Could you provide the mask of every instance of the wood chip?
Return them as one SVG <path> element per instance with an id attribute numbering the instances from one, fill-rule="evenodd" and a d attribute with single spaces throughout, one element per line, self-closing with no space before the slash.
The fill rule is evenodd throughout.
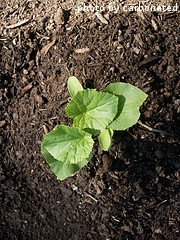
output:
<path id="1" fill-rule="evenodd" d="M 136 47 L 134 47 L 132 48 L 134 52 L 138 55 L 140 52 L 140 50 Z"/>
<path id="2" fill-rule="evenodd" d="M 143 44 L 144 46 L 143 41 L 140 34 L 135 34 L 134 37 L 136 42 L 141 46 L 143 46 Z"/>
<path id="3" fill-rule="evenodd" d="M 35 98 L 38 104 L 41 105 L 43 104 L 43 100 L 41 96 L 40 95 L 36 95 Z"/>
<path id="4" fill-rule="evenodd" d="M 37 52 L 35 61 L 37 66 L 39 66 L 39 60 L 41 55 L 41 51 L 38 50 Z M 43 77 L 42 76 L 42 78 L 43 78 Z"/>
<path id="5" fill-rule="evenodd" d="M 31 20 L 29 19 L 25 19 L 15 24 L 13 24 L 5 27 L 8 29 L 12 29 L 17 27 L 21 27 L 20 26 L 25 24 L 29 22 Z"/>
<path id="6" fill-rule="evenodd" d="M 46 125 L 44 125 L 42 126 L 45 134 L 49 133 L 48 132 L 48 127 L 47 129 Z"/>
<path id="7" fill-rule="evenodd" d="M 158 30 L 158 26 L 155 20 L 153 18 L 151 21 L 152 26 L 156 32 Z"/>
<path id="8" fill-rule="evenodd" d="M 128 232 L 132 232 L 132 231 L 129 226 L 125 225 L 121 227 L 121 230 Z"/>
<path id="9" fill-rule="evenodd" d="M 139 11 L 136 12 L 138 16 L 142 18 L 142 20 L 145 20 L 145 17 L 143 12 Z"/>
<path id="10" fill-rule="evenodd" d="M 22 94 L 24 94 L 33 87 L 32 81 L 31 83 L 30 83 L 23 88 L 22 90 Z"/>
<path id="11" fill-rule="evenodd" d="M 7 121 L 3 120 L 1 121 L 0 122 L 0 127 L 2 127 L 7 123 L 5 122 Z"/>
<path id="12" fill-rule="evenodd" d="M 79 49 L 77 49 L 75 51 L 75 53 L 81 54 L 89 52 L 91 50 L 87 47 Z"/>
<path id="13" fill-rule="evenodd" d="M 95 14 L 96 16 L 102 23 L 107 24 L 108 24 L 108 22 L 103 16 L 100 12 L 96 12 Z"/>
<path id="14" fill-rule="evenodd" d="M 17 113 L 15 111 L 13 114 L 13 119 L 16 124 L 18 124 L 18 121 L 19 117 Z"/>

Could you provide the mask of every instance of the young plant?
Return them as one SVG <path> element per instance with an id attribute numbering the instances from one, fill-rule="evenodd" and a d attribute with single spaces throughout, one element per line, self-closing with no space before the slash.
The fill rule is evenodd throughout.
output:
<path id="1" fill-rule="evenodd" d="M 69 117 L 73 119 L 73 126 L 71 127 L 64 125 L 57 126 L 56 128 L 49 133 L 45 135 L 41 147 L 42 153 L 50 167 L 59 180 L 63 180 L 68 177 L 71 176 L 85 166 L 92 159 L 92 150 L 94 142 L 92 136 L 98 136 L 99 144 L 103 151 L 107 151 L 111 148 L 113 133 L 114 130 L 124 130 L 136 124 L 140 116 L 139 109 L 147 97 L 147 94 L 142 91 L 138 88 L 128 83 L 110 83 L 103 92 L 98 91 L 94 89 L 84 89 L 76 77 L 69 77 L 67 84 L 68 90 L 72 99 L 66 107 L 66 112 Z"/>

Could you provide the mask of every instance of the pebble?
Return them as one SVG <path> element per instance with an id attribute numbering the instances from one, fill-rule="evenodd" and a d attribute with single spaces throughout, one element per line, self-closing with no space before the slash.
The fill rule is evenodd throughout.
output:
<path id="1" fill-rule="evenodd" d="M 23 69 L 23 73 L 24 75 L 28 75 L 28 71 L 25 69 Z"/>
<path id="2" fill-rule="evenodd" d="M 78 187 L 77 186 L 73 184 L 72 187 L 73 191 L 77 191 L 78 189 Z"/>

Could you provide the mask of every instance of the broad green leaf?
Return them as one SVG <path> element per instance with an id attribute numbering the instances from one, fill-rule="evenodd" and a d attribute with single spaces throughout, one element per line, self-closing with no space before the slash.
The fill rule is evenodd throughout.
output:
<path id="1" fill-rule="evenodd" d="M 57 177 L 58 179 L 63 180 L 73 175 L 86 165 L 87 165 L 90 160 L 91 160 L 92 156 L 92 154 L 90 154 L 89 158 L 86 159 L 82 161 L 77 163 L 78 164 L 70 164 L 64 163 L 59 161 L 54 158 L 53 157 L 53 156 L 49 154 L 45 147 L 42 144 L 41 149 L 42 153 L 44 156 L 52 171 Z"/>
<path id="2" fill-rule="evenodd" d="M 59 161 L 63 163 L 72 164 L 76 164 L 82 161 L 84 161 L 84 159 L 88 158 L 92 150 L 93 144 L 94 142 L 90 134 L 78 128 L 65 126 L 66 125 L 60 125 L 52 131 L 45 136 L 42 144 L 43 148 L 45 148 L 52 157 Z"/>
<path id="3" fill-rule="evenodd" d="M 98 137 L 99 144 L 102 149 L 102 150 L 107 151 L 110 149 L 112 142 L 113 130 L 111 129 L 104 129 L 100 134 Z"/>
<path id="4" fill-rule="evenodd" d="M 83 129 L 87 129 L 102 130 L 106 128 L 113 120 L 115 116 L 117 113 L 118 101 L 118 97 L 112 94 L 103 92 L 99 92 L 94 89 L 90 90 L 91 89 L 89 89 L 82 91 L 77 93 L 77 94 L 68 105 L 66 109 L 66 111 L 69 117 L 74 118 L 74 126 Z"/>
<path id="5" fill-rule="evenodd" d="M 147 98 L 147 94 L 138 88 L 128 83 L 113 83 L 108 85 L 105 91 L 117 95 L 115 96 L 119 96 L 118 113 L 115 118 L 113 122 L 109 125 L 110 128 L 114 130 L 124 130 L 136 124 L 140 116 L 139 108 Z"/>
<path id="6" fill-rule="evenodd" d="M 68 90 L 71 97 L 74 97 L 79 91 L 83 91 L 83 88 L 81 84 L 77 78 L 73 76 L 69 77 L 67 84 Z"/>

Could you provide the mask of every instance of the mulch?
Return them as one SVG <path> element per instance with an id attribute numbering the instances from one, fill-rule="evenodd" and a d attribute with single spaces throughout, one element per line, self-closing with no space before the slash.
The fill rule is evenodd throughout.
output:
<path id="1" fill-rule="evenodd" d="M 180 103 L 179 92 L 180 88 L 179 73 L 179 17 L 177 13 L 171 15 L 152 13 L 139 15 L 135 12 L 128 13 L 110 14 L 107 25 L 95 17 L 83 17 L 77 16 L 68 8 L 61 11 L 56 9 L 55 20 L 52 14 L 40 5 L 34 11 L 44 10 L 46 14 L 41 20 L 32 24 L 31 20 L 18 26 L 7 29 L 3 25 L 0 40 L 0 134 L 0 178 L 1 184 L 0 203 L 0 239 L 5 240 L 52 240 L 65 240 L 98 239 L 106 240 L 145 239 L 174 240 L 179 239 L 179 179 L 180 156 L 179 139 L 180 130 L 179 123 Z M 84 87 L 102 89 L 111 82 L 128 82 L 140 88 L 148 94 L 148 98 L 141 109 L 140 123 L 125 131 L 115 132 L 112 148 L 109 152 L 102 152 L 96 143 L 94 148 L 92 161 L 76 175 L 62 182 L 57 180 L 45 162 L 40 151 L 40 146 L 44 133 L 51 130 L 58 124 L 71 124 L 65 113 L 65 108 L 69 100 L 66 83 L 70 75 L 76 76 L 82 83 Z M 7 12 L 4 16 L 3 23 L 7 22 L 8 27 L 14 24 L 9 16 L 13 14 L 2 5 Z M 28 19 L 29 10 L 21 13 Z M 16 11 L 14 16 L 19 16 Z"/>

